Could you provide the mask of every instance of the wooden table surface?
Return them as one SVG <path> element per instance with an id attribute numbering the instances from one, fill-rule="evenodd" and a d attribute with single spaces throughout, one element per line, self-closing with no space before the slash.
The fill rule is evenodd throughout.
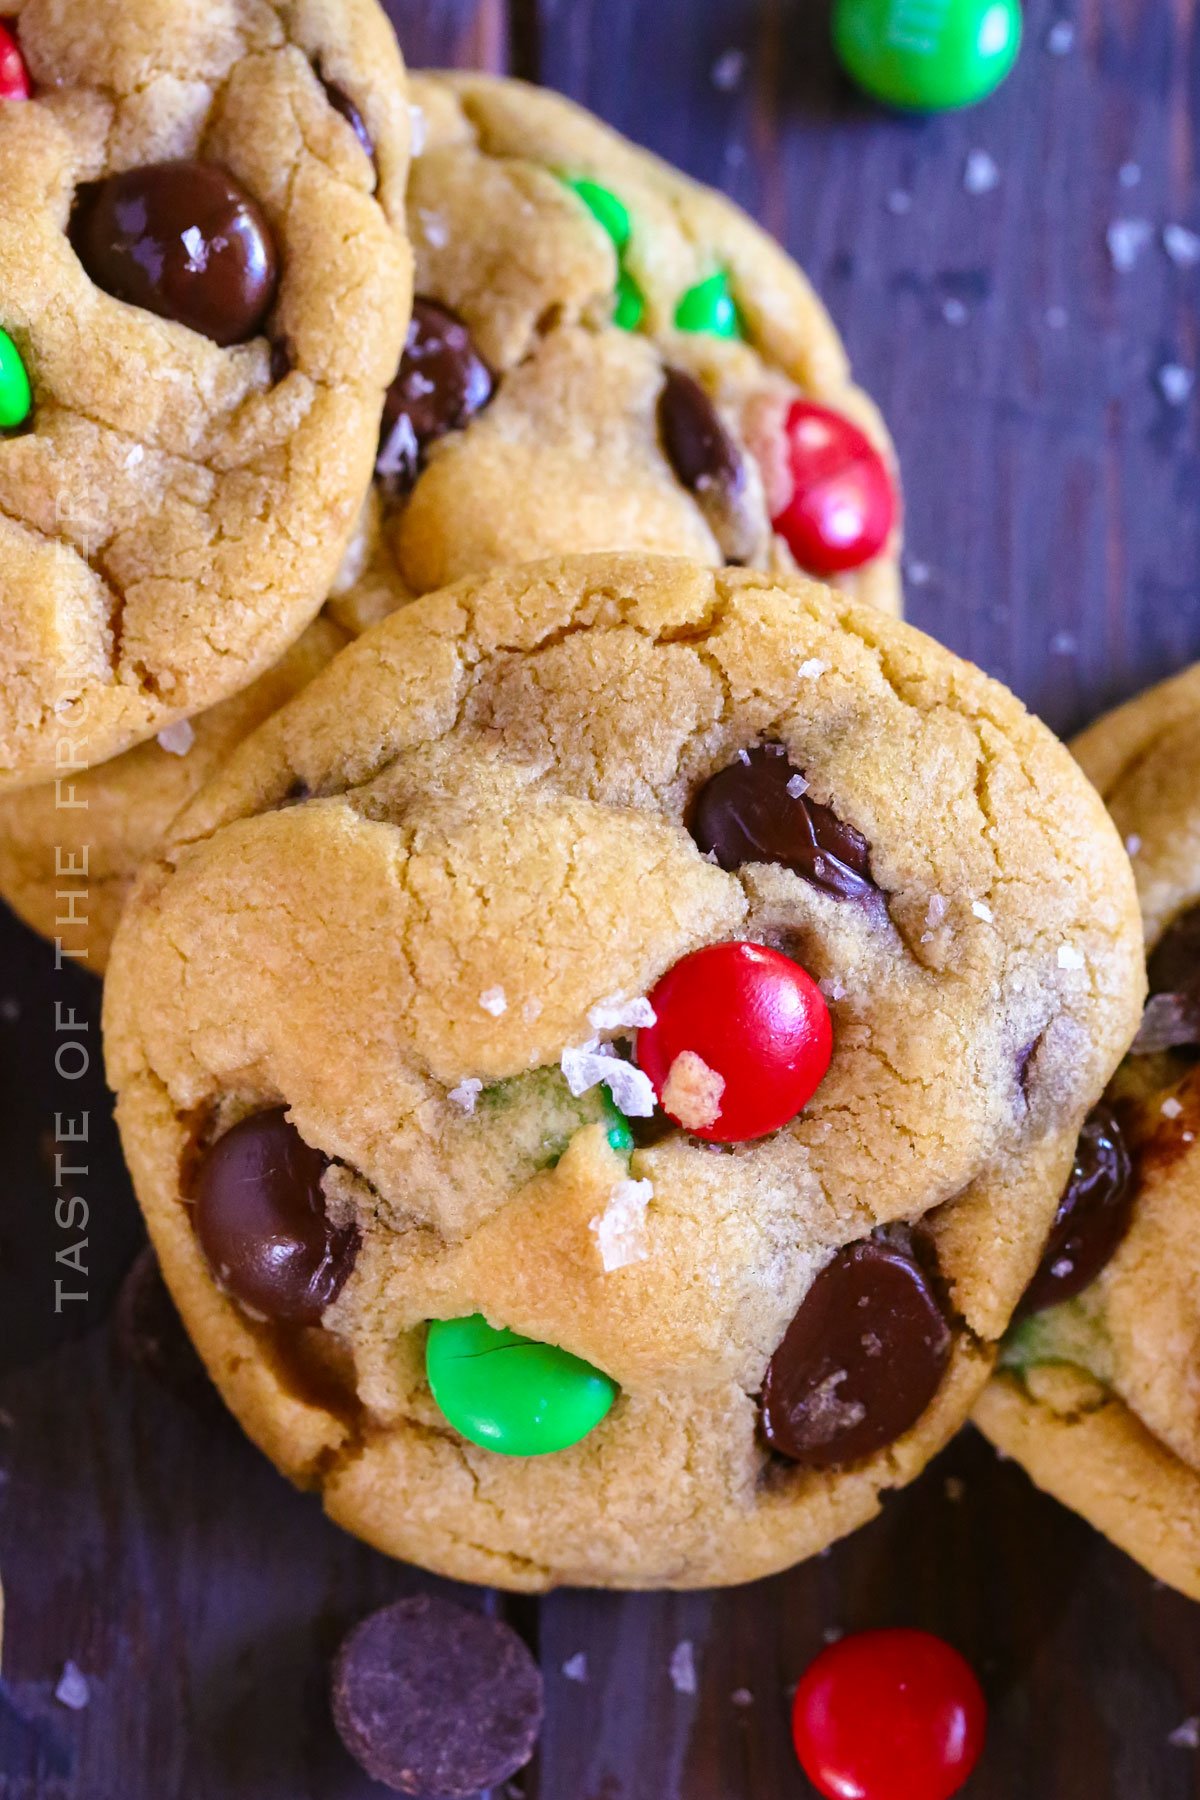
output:
<path id="1" fill-rule="evenodd" d="M 1014 77 L 995 99 L 967 115 L 913 123 L 858 102 L 834 73 L 818 0 L 399 0 L 392 7 L 410 63 L 472 63 L 544 80 L 737 199 L 780 236 L 813 275 L 899 442 L 907 495 L 911 618 L 1006 681 L 1060 730 L 1200 654 L 1200 474 L 1196 407 L 1184 373 L 1197 365 L 1198 246 L 1162 228 L 1200 226 L 1196 170 L 1200 47 L 1196 0 L 1028 0 L 1026 46 Z M 111 1322 L 113 1293 L 141 1238 L 99 1076 L 95 987 L 7 918 L 0 919 L 0 1131 L 8 1151 L 0 1219 L 0 1564 L 9 1601 L 0 1704 L 0 1800 L 364 1800 L 381 1792 L 344 1757 L 327 1718 L 325 1659 L 346 1626 L 375 1604 L 430 1583 L 345 1538 L 275 1475 L 210 1399 L 155 1379 L 122 1357 Z M 872 1526 L 809 1566 L 742 1591 L 680 1597 L 559 1594 L 539 1605 L 490 1597 L 536 1645 L 547 1676 L 548 1718 L 539 1756 L 510 1791 L 534 1800 L 787 1800 L 810 1793 L 787 1744 L 787 1689 L 827 1636 L 870 1625 L 911 1622 L 945 1633 L 973 1659 L 990 1695 L 990 1742 L 968 1800 L 1198 1800 L 1200 1756 L 1167 1737 L 1200 1709 L 1200 1611 L 1152 1582 L 967 1434 Z M 55 1223 L 51 1140 L 55 1112 L 90 1112 L 88 1298 L 54 1312 L 55 1253 L 74 1237 Z M 667 1665 L 682 1640 L 693 1644 L 699 1691 L 675 1693 Z M 90 1702 L 74 1712 L 53 1697 L 68 1660 L 87 1676 Z M 63 1037 L 90 1047 L 90 1069 L 74 1080 L 54 1071 Z M 994 158 L 999 184 L 980 194 L 963 185 L 970 151 Z M 1135 266 L 1116 269 L 1108 233 L 1123 222 Z M 586 1684 L 561 1672 L 583 1650 Z"/>

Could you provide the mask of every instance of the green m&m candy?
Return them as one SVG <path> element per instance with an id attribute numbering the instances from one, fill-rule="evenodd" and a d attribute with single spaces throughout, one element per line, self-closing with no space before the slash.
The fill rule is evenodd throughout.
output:
<path id="1" fill-rule="evenodd" d="M 479 1313 L 465 1318 L 429 1323 L 426 1351 L 426 1370 L 433 1398 L 451 1425 L 469 1441 L 503 1455 L 527 1457 L 561 1451 L 580 1441 L 606 1416 L 620 1390 L 609 1377 L 566 1350 L 490 1326 Z"/>
<path id="2" fill-rule="evenodd" d="M 1019 0 L 834 0 L 833 34 L 836 51 L 849 76 L 868 93 L 894 107 L 917 111 L 938 111 L 968 106 L 982 100 L 1004 80 L 1017 60 L 1022 28 Z"/>
<path id="3" fill-rule="evenodd" d="M 681 298 L 676 309 L 675 324 L 680 331 L 711 334 L 726 338 L 741 337 L 741 331 L 736 306 L 725 271 L 718 272 L 689 288 Z"/>
<path id="4" fill-rule="evenodd" d="M 610 238 L 619 254 L 625 249 L 631 237 L 631 222 L 628 210 L 619 197 L 599 184 L 586 178 L 565 178 L 566 184 L 582 201 Z"/>
<path id="5" fill-rule="evenodd" d="M 32 395 L 29 380 L 18 349 L 8 333 L 0 329 L 0 430 L 13 430 L 26 422 L 32 407 Z"/>

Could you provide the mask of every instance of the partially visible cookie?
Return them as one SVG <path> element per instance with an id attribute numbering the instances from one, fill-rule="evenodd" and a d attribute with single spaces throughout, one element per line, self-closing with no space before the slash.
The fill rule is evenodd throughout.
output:
<path id="1" fill-rule="evenodd" d="M 420 76 L 412 83 L 419 132 L 407 213 L 417 256 L 418 301 L 403 363 L 389 392 L 375 484 L 329 606 L 330 616 L 354 633 L 419 593 L 473 571 L 578 549 L 651 550 L 794 569 L 790 539 L 811 557 L 816 533 L 833 522 L 832 578 L 846 592 L 894 613 L 900 608 L 895 457 L 875 408 L 853 382 L 835 330 L 799 268 L 734 206 L 642 152 L 562 97 L 518 83 L 476 76 Z M 185 769 L 150 748 L 107 764 L 78 786 L 91 810 L 64 814 L 49 788 L 0 805 L 0 893 L 34 927 L 54 939 L 67 912 L 71 950 L 102 971 L 120 896 L 178 808 L 237 739 L 239 708 L 228 705 L 215 725 L 198 721 Z M 93 892 L 70 907 L 55 848 L 88 843 Z M 815 433 L 805 487 L 789 460 L 788 417 L 808 407 L 798 431 Z M 244 708 L 256 724 L 269 686 Z"/>
<path id="2" fill-rule="evenodd" d="M 403 344 L 412 285 L 403 213 L 409 134 L 403 67 L 385 16 L 372 0 L 102 0 L 77 8 L 51 0 L 15 0 L 13 28 L 32 83 L 32 98 L 0 104 L 0 320 L 33 390 L 24 417 L 8 414 L 0 450 L 0 787 L 34 783 L 107 758 L 242 689 L 275 662 L 322 606 L 367 488 L 381 405 Z"/>
<path id="3" fill-rule="evenodd" d="M 749 1579 L 811 1554 L 875 1513 L 885 1492 L 910 1480 L 965 1416 L 1041 1251 L 1081 1124 L 1135 1030 L 1144 984 L 1131 874 L 1110 820 L 1068 754 L 1008 693 L 918 633 L 808 581 L 658 558 L 597 556 L 491 573 L 413 602 L 359 639 L 234 754 L 139 877 L 115 939 L 106 992 L 106 1050 L 123 1142 L 164 1273 L 200 1353 L 245 1428 L 294 1480 L 320 1488 L 332 1517 L 392 1553 L 468 1579 L 537 1590 L 558 1583 L 685 1587 Z"/>
<path id="4" fill-rule="evenodd" d="M 1004 1350 L 1005 1372 L 992 1382 L 976 1409 L 976 1420 L 998 1447 L 1021 1463 L 1039 1485 L 1077 1511 L 1161 1579 L 1200 1600 L 1200 1156 L 1200 664 L 1102 719 L 1077 740 L 1074 751 L 1106 800 L 1132 858 L 1144 920 L 1151 995 L 1133 1051 L 1110 1085 L 1102 1154 L 1084 1140 L 1052 1245 L 1021 1324 Z"/>

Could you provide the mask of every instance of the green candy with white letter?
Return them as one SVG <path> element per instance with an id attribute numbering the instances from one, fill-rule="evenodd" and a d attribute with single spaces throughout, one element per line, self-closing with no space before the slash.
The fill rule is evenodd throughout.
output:
<path id="1" fill-rule="evenodd" d="M 563 1349 L 490 1326 L 481 1315 L 429 1323 L 425 1366 L 433 1398 L 450 1424 L 468 1441 L 503 1455 L 527 1457 L 562 1451 L 581 1440 L 606 1417 L 619 1391 L 616 1383 L 591 1365 Z"/>
<path id="2" fill-rule="evenodd" d="M 890 106 L 913 111 L 941 111 L 972 105 L 989 95 L 1010 73 L 1019 52 L 1022 28 L 1019 0 L 834 0 L 833 31 L 835 49 L 848 74 L 864 90 Z"/>

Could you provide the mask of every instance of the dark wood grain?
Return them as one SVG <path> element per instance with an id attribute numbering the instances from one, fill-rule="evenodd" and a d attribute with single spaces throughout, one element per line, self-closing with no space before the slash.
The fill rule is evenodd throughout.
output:
<path id="1" fill-rule="evenodd" d="M 1200 654 L 1197 400 L 1170 406 L 1156 380 L 1165 362 L 1195 366 L 1200 270 L 1175 267 L 1155 241 L 1128 275 L 1113 270 L 1105 230 L 1119 217 L 1200 225 L 1195 165 L 1198 58 L 1194 0 L 1029 0 L 1027 49 L 1009 86 L 977 112 L 922 123 L 891 118 L 853 98 L 830 64 L 825 6 L 808 0 L 400 0 L 392 8 L 411 64 L 478 64 L 549 81 L 749 207 L 799 255 L 833 310 L 863 381 L 884 406 L 901 449 L 907 486 L 910 616 L 999 675 L 1060 729 Z M 141 1239 L 96 1062 L 78 1082 L 55 1075 L 55 1002 L 77 1009 L 95 1049 L 97 994 L 10 920 L 0 919 L 0 1132 L 7 1149 L 0 1231 L 0 1552 L 8 1609 L 0 1717 L 0 1800 L 361 1800 L 380 1791 L 355 1771 L 333 1738 L 324 1697 L 325 1659 L 346 1625 L 376 1603 L 429 1582 L 348 1540 L 274 1475 L 197 1383 L 178 1392 L 122 1359 L 111 1324 L 113 1294 Z M 857 1538 L 786 1577 L 735 1592 L 687 1596 L 557 1595 L 540 1605 L 471 1597 L 504 1610 L 540 1650 L 550 1703 L 540 1756 L 514 1788 L 530 1800 L 792 1800 L 809 1792 L 787 1742 L 787 1690 L 828 1633 L 887 1623 L 925 1624 L 958 1642 L 982 1673 L 992 1706 L 990 1743 L 970 1800 L 1200 1800 L 1200 1758 L 1166 1738 L 1200 1707 L 1200 1613 L 1153 1583 L 969 1435 Z M 55 1253 L 74 1241 L 54 1220 L 53 1116 L 90 1111 L 88 1300 L 54 1313 Z M 995 192 L 970 197 L 961 177 L 970 150 L 987 149 L 1002 173 Z M 68 1658 L 89 1676 L 91 1704 L 72 1714 L 52 1697 Z M 694 1644 L 700 1691 L 676 1694 L 667 1665 L 682 1639 Z M 1061 13 L 1078 28 L 1070 54 L 1049 55 L 1045 33 Z M 589 1679 L 568 1681 L 562 1665 L 582 1650 Z M 1118 169 L 1137 162 L 1140 184 L 1123 188 Z"/>

